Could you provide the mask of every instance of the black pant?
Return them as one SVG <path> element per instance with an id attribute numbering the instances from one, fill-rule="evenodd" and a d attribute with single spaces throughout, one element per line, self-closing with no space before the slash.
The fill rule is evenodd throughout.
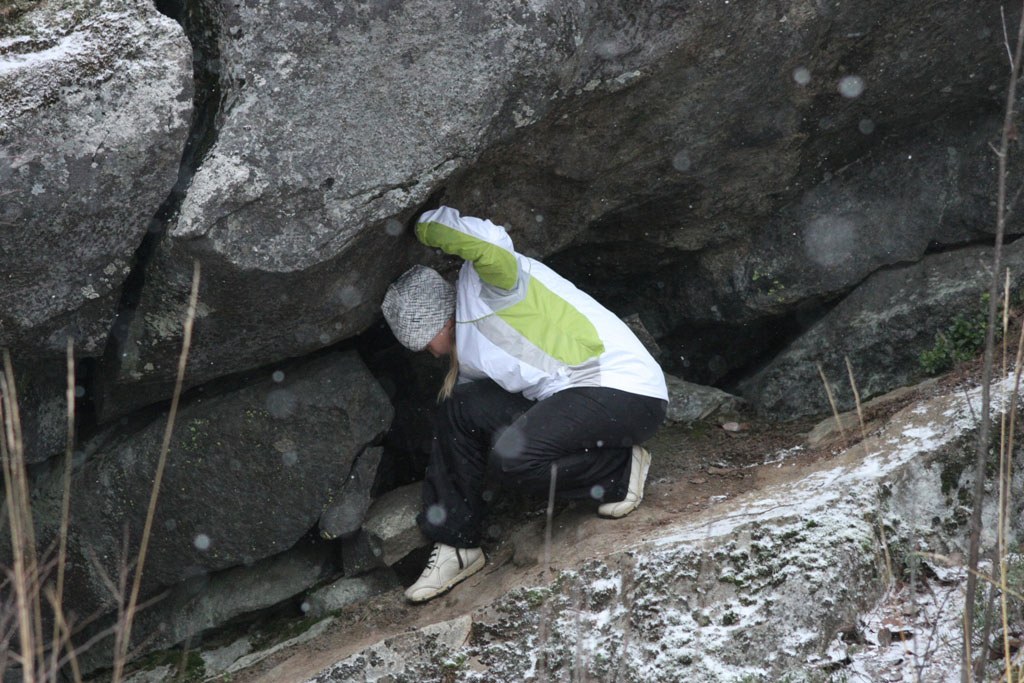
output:
<path id="1" fill-rule="evenodd" d="M 457 547 L 480 546 L 482 522 L 493 485 L 497 484 L 546 498 L 549 490 L 552 464 L 557 465 L 556 494 L 561 499 L 623 500 L 627 491 L 632 447 L 653 435 L 664 420 L 667 401 L 608 388 L 577 388 L 564 390 L 538 403 L 508 392 L 489 380 L 457 385 L 451 397 L 441 404 L 435 419 L 433 443 L 423 487 L 423 508 L 417 520 L 427 538 Z"/>

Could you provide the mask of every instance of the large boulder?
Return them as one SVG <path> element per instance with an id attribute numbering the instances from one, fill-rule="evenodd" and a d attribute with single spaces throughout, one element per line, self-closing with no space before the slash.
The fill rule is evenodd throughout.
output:
<path id="1" fill-rule="evenodd" d="M 890 2 L 723 4 L 705 7 L 609 1 L 590 7 L 544 2 L 513 10 L 501 3 L 411 2 L 379 8 L 208 2 L 218 38 L 224 106 L 210 153 L 193 179 L 178 219 L 149 269 L 137 316 L 122 339 L 121 366 L 109 370 L 105 415 L 167 396 L 180 334 L 175 326 L 194 257 L 204 262 L 206 314 L 197 323 L 195 381 L 307 352 L 362 331 L 373 321 L 384 286 L 412 260 L 425 257 L 402 227 L 428 193 L 444 185 L 449 203 L 507 224 L 521 251 L 542 256 L 566 249 L 567 274 L 622 313 L 641 312 L 659 339 L 700 320 L 759 320 L 792 312 L 806 299 L 832 300 L 880 265 L 920 256 L 930 241 L 961 242 L 977 235 L 978 189 L 991 183 L 984 131 L 970 133 L 980 102 L 992 102 L 1006 75 L 999 40 L 999 4 L 992 0 L 965 6 L 950 0 L 893 13 Z M 940 142 L 928 144 L 924 162 L 908 169 L 896 161 L 908 150 L 884 141 L 909 138 L 942 113 L 952 118 Z M 822 213 L 831 201 L 855 208 L 881 186 L 887 193 L 851 219 L 851 229 L 870 228 L 851 243 L 830 244 L 836 217 Z M 894 241 L 901 249 L 858 252 L 854 247 L 895 228 L 914 230 L 914 238 Z M 833 278 L 834 263 L 814 264 L 812 256 L 849 248 L 853 259 Z M 876 178 L 855 162 L 871 154 L 890 160 Z M 806 234 L 814 254 L 788 238 L 795 222 Z M 765 231 L 784 254 L 764 248 Z M 793 205 L 793 214 L 773 219 L 781 207 Z M 925 191 L 937 181 L 940 202 Z M 709 250 L 692 269 L 695 250 Z"/>
<path id="2" fill-rule="evenodd" d="M 635 2 L 621 0 L 595 3 L 580 30 L 578 83 L 543 120 L 488 152 L 480 164 L 450 186 L 467 208 L 515 227 L 519 245 L 545 255 L 583 242 L 613 243 L 607 257 L 628 255 L 636 262 L 664 250 L 692 251 L 722 244 L 762 229 L 766 219 L 827 177 L 843 175 L 853 163 L 886 142 L 931 130 L 935 120 L 948 115 L 965 122 L 982 110 L 996 111 L 1007 81 L 999 2 L 988 0 L 966 6 L 955 0 L 899 7 L 883 0 L 859 2 L 781 0 L 751 4 Z"/>
<path id="3" fill-rule="evenodd" d="M 205 0 L 216 20 L 224 106 L 213 147 L 192 180 L 175 225 L 150 267 L 137 315 L 123 342 L 125 349 L 110 392 L 116 395 L 118 384 L 165 382 L 174 375 L 169 351 L 178 345 L 180 331 L 163 323 L 180 318 L 177 302 L 195 257 L 203 261 L 205 314 L 197 323 L 194 382 L 320 348 L 364 330 L 376 317 L 385 286 L 411 261 L 404 252 L 413 242 L 403 229 L 410 210 L 454 172 L 469 165 L 493 141 L 542 115 L 557 87 L 554 68 L 574 53 L 573 32 L 579 8 L 551 2 L 512 10 L 499 1 L 479 5 L 421 0 L 378 8 L 337 7 L 332 3 L 233 3 Z M 128 401 L 145 403 L 151 393 Z"/>
<path id="4" fill-rule="evenodd" d="M 670 375 L 664 375 L 669 395 L 669 403 L 665 420 L 670 423 L 692 424 L 715 416 L 721 418 L 736 415 L 744 406 L 743 400 L 718 389 L 684 381 Z"/>
<path id="5" fill-rule="evenodd" d="M 965 123 L 936 124 L 923 135 L 878 145 L 871 153 L 810 187 L 755 228 L 728 241 L 679 256 L 663 250 L 638 253 L 634 245 L 623 243 L 615 254 L 597 244 L 573 248 L 555 256 L 553 264 L 620 312 L 641 310 L 652 333 L 660 339 L 665 367 L 697 383 L 718 383 L 764 361 L 807 328 L 815 319 L 877 269 L 915 262 L 933 251 L 979 241 L 990 242 L 995 223 L 991 202 L 997 170 L 989 142 L 998 137 L 999 119 L 986 116 Z M 1020 215 L 1013 215 L 1007 231 L 1019 232 L 1024 224 Z"/>
<path id="6" fill-rule="evenodd" d="M 798 307 L 834 300 L 854 288 L 877 269 L 917 261 L 932 250 L 990 240 L 996 226 L 992 206 L 996 176 L 996 157 L 988 144 L 998 138 L 1002 117 L 986 116 L 955 123 L 937 124 L 922 135 L 878 146 L 870 154 L 827 176 L 742 239 L 723 246 L 702 251 L 693 270 L 660 270 L 655 281 L 665 283 L 663 294 L 669 302 L 686 302 L 672 311 L 671 320 L 691 324 L 727 323 L 736 326 L 753 321 L 776 318 Z M 1014 214 L 1008 224 L 1009 234 L 1022 230 L 1024 219 Z"/>
<path id="7" fill-rule="evenodd" d="M 939 334 L 945 334 L 958 318 L 984 320 L 987 309 L 983 298 L 991 283 L 993 252 L 989 247 L 971 247 L 930 255 L 918 263 L 877 272 L 761 370 L 742 384 L 743 395 L 764 416 L 783 418 L 829 413 L 830 407 L 817 365 L 821 363 L 840 411 L 853 408 L 855 402 L 844 357 L 849 358 L 861 398 L 866 399 L 909 384 L 922 377 L 921 353 L 935 347 Z M 1010 269 L 1012 290 L 1018 292 L 1024 280 L 1024 242 L 1018 241 L 1004 247 L 1004 268 Z M 980 342 L 983 330 L 975 328 Z"/>
<path id="8" fill-rule="evenodd" d="M 348 538 L 356 534 L 360 529 L 371 502 L 371 495 L 381 458 L 384 449 L 377 447 L 367 449 L 355 460 L 347 481 L 339 493 L 339 499 L 327 507 L 319 520 L 320 536 L 326 539 Z"/>
<path id="9" fill-rule="evenodd" d="M 68 425 L 67 379 L 66 364 L 55 360 L 41 360 L 14 358 L 12 362 L 15 379 L 16 394 L 18 403 L 25 461 L 29 464 L 41 463 L 56 455 L 65 453 L 67 447 Z M 75 391 L 79 395 L 84 389 L 76 384 Z"/>
<path id="10" fill-rule="evenodd" d="M 62 357 L 67 336 L 75 337 L 80 354 L 99 355 L 107 337 L 122 284 L 151 219 L 174 185 L 190 121 L 193 93 L 191 47 L 178 23 L 158 13 L 152 2 L 140 0 L 101 0 L 90 3 L 63 0 L 39 3 L 0 28 L 0 273 L 0 346 L 15 347 L 21 355 Z"/>
<path id="11" fill-rule="evenodd" d="M 388 428 L 392 411 L 382 390 L 354 353 L 331 353 L 238 391 L 192 400 L 178 415 L 159 499 L 144 577 L 145 593 L 206 573 L 253 562 L 285 551 L 315 526 L 325 506 L 345 486 L 354 457 Z M 142 529 L 166 421 L 158 418 L 132 430 L 131 425 L 102 434 L 87 446 L 87 460 L 73 476 L 67 607 L 81 616 L 114 606 L 101 574 L 116 576 L 122 562 L 125 528 L 129 538 L 129 554 L 134 557 Z M 54 535 L 62 485 L 58 476 L 41 483 L 34 504 L 44 540 Z"/>

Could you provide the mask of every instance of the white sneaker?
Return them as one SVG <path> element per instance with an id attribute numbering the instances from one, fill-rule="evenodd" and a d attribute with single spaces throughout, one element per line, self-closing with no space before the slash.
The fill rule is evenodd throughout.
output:
<path id="1" fill-rule="evenodd" d="M 472 575 L 484 567 L 486 560 L 481 548 L 455 548 L 442 543 L 435 543 L 428 562 L 419 579 L 405 591 L 406 598 L 412 602 L 424 602 L 444 593 L 460 582 Z"/>
<path id="2" fill-rule="evenodd" d="M 626 496 L 622 501 L 605 503 L 598 507 L 598 514 L 603 517 L 616 518 L 624 517 L 636 509 L 643 498 L 645 481 L 647 477 L 651 461 L 650 453 L 643 447 L 634 444 L 632 448 L 632 456 L 628 489 Z"/>

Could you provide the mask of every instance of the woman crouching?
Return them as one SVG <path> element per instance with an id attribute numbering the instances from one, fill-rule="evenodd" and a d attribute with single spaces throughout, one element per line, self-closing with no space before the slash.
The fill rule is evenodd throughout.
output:
<path id="1" fill-rule="evenodd" d="M 542 263 L 515 252 L 505 229 L 487 220 L 464 216 L 450 207 L 424 212 L 415 226 L 419 241 L 465 259 L 454 288 L 432 269 L 416 265 L 390 285 L 382 305 L 384 316 L 399 342 L 411 350 L 451 357 L 451 368 L 440 391 L 433 441 L 423 486 L 423 507 L 417 520 L 424 534 L 435 543 L 428 564 L 406 595 L 411 602 L 422 602 L 440 595 L 485 566 L 481 544 L 483 520 L 491 495 L 488 487 L 495 483 L 546 498 L 553 477 L 559 499 L 597 499 L 600 516 L 619 519 L 633 511 L 642 500 L 651 454 L 639 444 L 653 435 L 665 417 L 668 396 L 664 376 L 656 361 L 618 317 Z"/>

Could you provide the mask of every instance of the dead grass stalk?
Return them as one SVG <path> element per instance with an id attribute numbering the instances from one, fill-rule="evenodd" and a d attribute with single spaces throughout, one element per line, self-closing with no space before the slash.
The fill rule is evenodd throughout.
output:
<path id="1" fill-rule="evenodd" d="M 198 299 L 201 271 L 200 262 L 196 259 L 193 263 L 193 275 L 187 311 L 185 316 L 182 347 L 178 361 L 176 381 L 162 442 L 136 563 L 134 569 L 131 589 L 124 615 L 123 627 L 118 629 L 116 636 L 114 670 L 111 683 L 119 683 L 124 674 L 124 667 L 128 658 L 132 629 L 139 602 L 142 578 L 159 494 L 170 448 L 170 443 L 184 382 L 184 376 L 191 344 Z"/>
<path id="2" fill-rule="evenodd" d="M 982 377 L 982 400 L 980 424 L 975 459 L 974 508 L 971 515 L 968 566 L 971 571 L 968 575 L 965 608 L 964 656 L 961 671 L 961 681 L 965 683 L 982 677 L 985 657 L 984 653 L 974 662 L 971 657 L 970 644 L 973 635 L 974 597 L 977 586 L 976 572 L 979 560 L 982 522 L 982 505 L 986 476 L 986 465 L 989 449 L 991 389 L 996 311 L 1002 267 L 1002 247 L 1005 233 L 1007 210 L 1007 170 L 1011 136 L 1016 137 L 1015 117 L 1016 91 L 1024 49 L 1024 16 L 1018 23 L 1017 43 L 1010 60 L 1010 71 L 999 147 L 996 151 L 998 171 L 997 175 L 996 228 L 992 277 L 990 284 Z"/>

